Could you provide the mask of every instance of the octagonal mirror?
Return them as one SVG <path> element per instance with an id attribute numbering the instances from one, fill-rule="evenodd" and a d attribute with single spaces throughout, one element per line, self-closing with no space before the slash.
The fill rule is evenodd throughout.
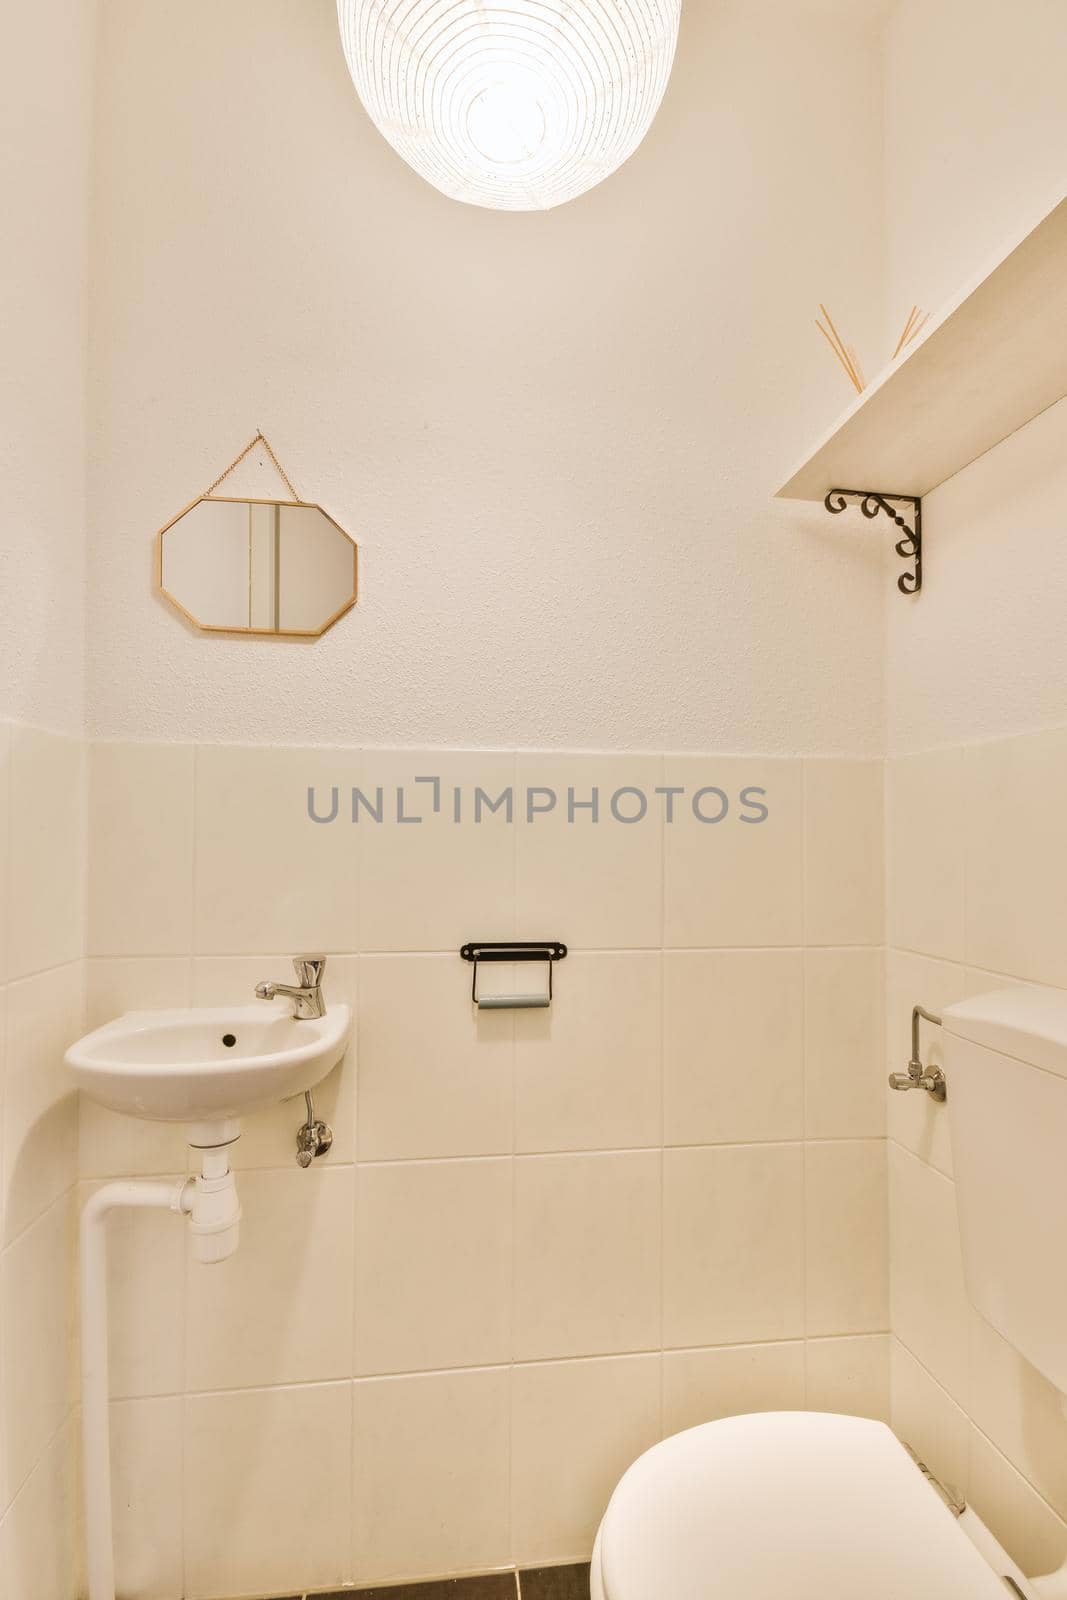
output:
<path id="1" fill-rule="evenodd" d="M 202 496 L 158 533 L 157 545 L 157 582 L 160 593 L 194 626 L 208 632 L 306 638 L 320 636 L 356 603 L 358 550 L 354 540 L 316 504 Z"/>

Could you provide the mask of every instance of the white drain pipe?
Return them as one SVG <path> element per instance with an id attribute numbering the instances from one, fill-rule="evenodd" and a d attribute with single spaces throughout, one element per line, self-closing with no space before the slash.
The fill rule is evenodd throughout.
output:
<path id="1" fill-rule="evenodd" d="M 201 1150 L 203 1175 L 177 1183 L 115 1181 L 91 1194 L 82 1211 L 80 1225 L 82 1421 L 88 1600 L 115 1600 L 115 1584 L 110 1446 L 106 1219 L 114 1209 L 164 1209 L 189 1216 L 195 1256 L 206 1263 L 224 1260 L 236 1250 L 239 1236 L 240 1208 L 226 1147 Z"/>

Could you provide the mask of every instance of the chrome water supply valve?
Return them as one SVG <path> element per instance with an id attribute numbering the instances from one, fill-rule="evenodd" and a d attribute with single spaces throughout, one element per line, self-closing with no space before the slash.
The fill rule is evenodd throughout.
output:
<path id="1" fill-rule="evenodd" d="M 324 1121 L 316 1118 L 311 1092 L 306 1090 L 305 1097 L 307 1116 L 297 1135 L 297 1163 L 303 1169 L 309 1168 L 313 1160 L 328 1153 L 332 1145 L 333 1139 L 332 1131 Z"/>
<path id="2" fill-rule="evenodd" d="M 937 1065 L 925 1067 L 920 1059 L 919 1046 L 920 1020 L 924 1020 L 941 1027 L 941 1018 L 917 1005 L 912 1009 L 911 1042 L 911 1056 L 905 1073 L 890 1073 L 888 1079 L 891 1088 L 901 1092 L 919 1088 L 929 1093 L 936 1102 L 944 1102 L 947 1095 L 947 1083 L 943 1072 Z"/>

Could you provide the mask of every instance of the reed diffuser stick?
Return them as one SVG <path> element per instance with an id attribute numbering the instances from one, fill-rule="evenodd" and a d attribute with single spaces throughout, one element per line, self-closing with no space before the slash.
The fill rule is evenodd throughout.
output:
<path id="1" fill-rule="evenodd" d="M 896 358 L 907 345 L 911 343 L 929 319 L 929 313 L 921 313 L 918 307 L 913 305 L 907 319 L 893 354 L 892 360 Z"/>
<path id="2" fill-rule="evenodd" d="M 858 382 L 860 391 L 866 387 L 866 380 L 861 363 L 854 347 L 848 346 L 848 352 L 852 367 L 856 375 Z"/>
<path id="3" fill-rule="evenodd" d="M 838 360 L 858 393 L 862 391 L 864 385 L 853 359 L 840 337 L 834 324 L 825 306 L 821 302 L 819 308 L 826 320 L 827 327 L 816 318 L 816 325 L 826 339 Z"/>
<path id="4" fill-rule="evenodd" d="M 918 310 L 917 306 L 913 305 L 908 315 L 894 351 L 892 359 L 896 359 L 902 349 L 907 341 L 909 331 L 915 318 L 918 314 Z"/>

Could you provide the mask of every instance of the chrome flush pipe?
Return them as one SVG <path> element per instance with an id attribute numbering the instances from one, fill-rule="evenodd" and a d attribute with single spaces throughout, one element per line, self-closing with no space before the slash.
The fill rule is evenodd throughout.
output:
<path id="1" fill-rule="evenodd" d="M 942 1026 L 942 1019 L 917 1004 L 912 1011 L 911 1034 L 911 1056 L 905 1073 L 890 1073 L 888 1079 L 891 1088 L 902 1092 L 918 1088 L 927 1091 L 936 1102 L 944 1102 L 947 1094 L 947 1083 L 942 1070 L 936 1066 L 925 1068 L 920 1057 L 920 1022 L 924 1020 L 936 1026 Z"/>

